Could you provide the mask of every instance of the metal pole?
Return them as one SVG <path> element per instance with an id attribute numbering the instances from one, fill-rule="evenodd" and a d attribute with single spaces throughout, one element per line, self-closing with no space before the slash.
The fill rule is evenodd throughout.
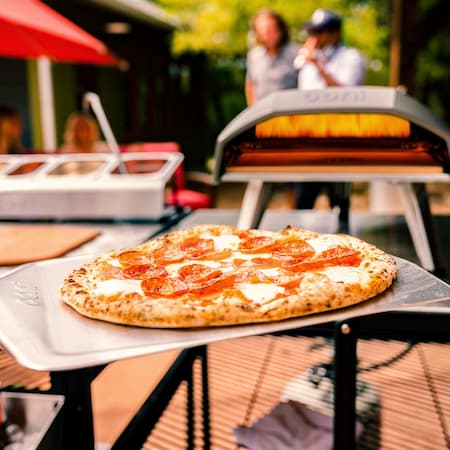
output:
<path id="1" fill-rule="evenodd" d="M 46 57 L 40 57 L 37 61 L 37 70 L 38 86 L 39 104 L 41 124 L 42 134 L 42 145 L 44 150 L 54 152 L 57 150 L 57 145 L 55 124 L 54 98 L 53 93 L 52 72 L 51 61 Z"/>
<path id="2" fill-rule="evenodd" d="M 112 153 L 116 156 L 118 164 L 119 172 L 122 174 L 126 174 L 127 170 L 122 158 L 120 150 L 111 128 L 105 114 L 98 95 L 91 92 L 87 92 L 83 98 L 83 109 L 87 111 L 89 106 L 90 106 L 96 117 L 109 147 Z"/>

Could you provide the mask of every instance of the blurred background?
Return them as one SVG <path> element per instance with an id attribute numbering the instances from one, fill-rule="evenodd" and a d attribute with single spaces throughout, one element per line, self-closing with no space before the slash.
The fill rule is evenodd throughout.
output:
<path id="1" fill-rule="evenodd" d="M 57 145 L 62 143 L 64 123 L 70 113 L 81 108 L 82 95 L 89 90 L 99 95 L 118 142 L 125 143 L 140 141 L 178 141 L 186 157 L 185 164 L 188 170 L 204 170 L 206 161 L 213 153 L 216 136 L 227 123 L 245 107 L 244 89 L 245 57 L 252 40 L 249 30 L 250 17 L 262 6 L 274 7 L 286 18 L 291 29 L 291 41 L 302 43 L 306 38 L 302 26 L 316 8 L 325 7 L 339 12 L 344 18 L 344 42 L 363 51 L 368 60 L 368 76 L 365 84 L 400 86 L 430 108 L 448 124 L 450 115 L 449 66 L 449 20 L 446 0 L 289 0 L 172 0 L 47 0 L 46 4 L 106 44 L 123 61 L 119 68 L 82 64 L 73 64 L 53 61 L 51 65 L 55 108 Z M 0 102 L 12 104 L 19 108 L 24 122 L 23 146 L 37 150 L 42 149 L 35 60 L 0 57 Z"/>

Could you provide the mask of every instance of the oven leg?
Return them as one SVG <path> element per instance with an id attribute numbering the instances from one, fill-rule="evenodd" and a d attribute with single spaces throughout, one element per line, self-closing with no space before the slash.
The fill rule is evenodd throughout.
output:
<path id="1" fill-rule="evenodd" d="M 411 183 L 399 183 L 397 186 L 399 190 L 401 200 L 403 204 L 406 219 L 411 235 L 417 254 L 423 268 L 429 271 L 433 271 L 435 268 L 433 257 L 423 219 L 419 205 Z"/>
<path id="2" fill-rule="evenodd" d="M 247 185 L 246 191 L 245 191 L 237 227 L 240 229 L 245 229 L 256 228 L 259 224 L 263 213 L 270 197 L 271 187 L 271 183 L 266 183 L 262 180 L 250 180 Z"/>

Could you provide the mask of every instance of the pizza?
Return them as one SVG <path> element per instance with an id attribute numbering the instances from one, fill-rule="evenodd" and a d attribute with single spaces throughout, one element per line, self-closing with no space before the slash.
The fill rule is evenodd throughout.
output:
<path id="1" fill-rule="evenodd" d="M 322 234 L 293 227 L 288 227 L 278 232 L 257 229 L 241 230 L 231 226 L 204 224 L 185 229 L 178 229 L 134 247 L 115 251 L 98 257 L 76 269 L 64 280 L 60 290 L 62 300 L 84 316 L 116 323 L 146 327 L 167 328 L 203 327 L 277 321 L 347 307 L 374 297 L 389 288 L 395 279 L 397 273 L 395 261 L 387 254 L 376 247 L 353 236 L 342 234 Z"/>

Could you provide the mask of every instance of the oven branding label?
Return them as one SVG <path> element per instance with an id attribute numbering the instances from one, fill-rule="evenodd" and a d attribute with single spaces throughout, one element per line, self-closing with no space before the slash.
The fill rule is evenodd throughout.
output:
<path id="1" fill-rule="evenodd" d="M 346 92 L 341 92 L 338 90 L 329 89 L 331 90 L 315 91 L 304 91 L 304 97 L 306 102 L 310 104 L 320 103 L 335 104 L 358 104 L 363 103 L 367 100 L 366 93 L 362 91 Z"/>
<path id="2" fill-rule="evenodd" d="M 37 286 L 29 286 L 19 281 L 11 281 L 14 289 L 14 293 L 16 297 L 16 300 L 20 302 L 29 306 L 36 306 L 40 305 L 40 301 L 39 292 Z"/>

